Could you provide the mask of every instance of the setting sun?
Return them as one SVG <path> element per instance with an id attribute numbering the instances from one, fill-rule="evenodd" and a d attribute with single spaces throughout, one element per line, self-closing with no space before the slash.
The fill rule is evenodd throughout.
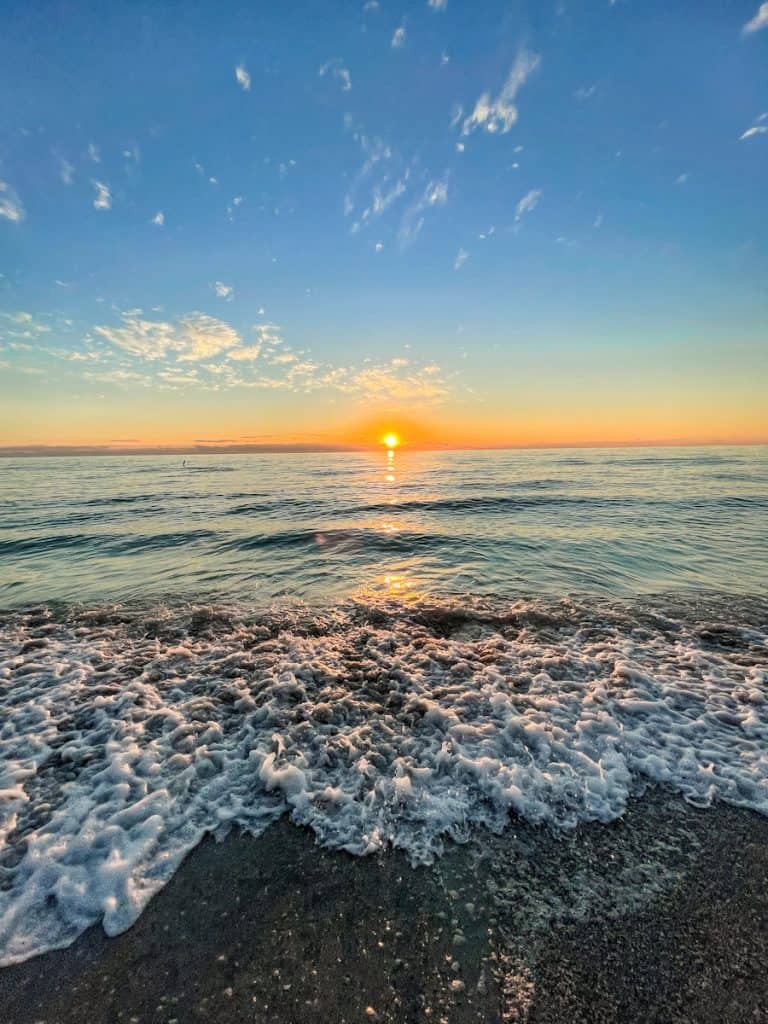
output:
<path id="1" fill-rule="evenodd" d="M 400 438 L 398 434 L 391 432 L 385 434 L 382 439 L 382 443 L 389 449 L 391 450 L 397 447 L 400 443 Z"/>

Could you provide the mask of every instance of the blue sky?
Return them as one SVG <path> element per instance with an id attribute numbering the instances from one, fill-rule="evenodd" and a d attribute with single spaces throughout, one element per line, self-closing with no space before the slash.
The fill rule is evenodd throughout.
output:
<path id="1" fill-rule="evenodd" d="M 126 434 L 145 441 L 217 437 L 335 435 L 374 412 L 461 426 L 467 436 L 506 441 L 596 439 L 768 436 L 760 379 L 767 371 L 768 6 L 749 2 L 666 3 L 615 0 L 497 3 L 380 1 L 376 3 L 7 4 L 0 50 L 0 392 L 0 443 L 109 441 Z"/>

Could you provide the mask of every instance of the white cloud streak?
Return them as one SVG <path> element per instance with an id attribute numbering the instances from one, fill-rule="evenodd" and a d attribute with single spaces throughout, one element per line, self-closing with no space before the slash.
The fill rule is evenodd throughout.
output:
<path id="1" fill-rule="evenodd" d="M 398 49 L 403 47 L 406 41 L 406 28 L 402 25 L 396 29 L 391 40 L 391 48 Z"/>
<path id="2" fill-rule="evenodd" d="M 108 185 L 94 180 L 92 183 L 96 191 L 96 195 L 93 201 L 93 207 L 97 210 L 110 210 L 112 206 L 112 196 Z"/>
<path id="3" fill-rule="evenodd" d="M 752 19 L 745 23 L 742 29 L 742 33 L 746 35 L 752 34 L 765 28 L 768 27 L 768 2 L 761 4 Z"/>
<path id="4" fill-rule="evenodd" d="M 241 64 L 235 68 L 235 77 L 237 82 L 245 92 L 250 91 L 251 85 L 251 79 L 249 74 L 245 67 Z"/>
<path id="5" fill-rule="evenodd" d="M 25 217 L 26 213 L 23 205 L 17 193 L 7 182 L 0 181 L 0 216 L 13 222 L 21 222 Z"/>
<path id="6" fill-rule="evenodd" d="M 319 70 L 318 74 L 321 78 L 328 74 L 341 82 L 342 91 L 346 92 L 350 91 L 352 87 L 351 76 L 349 70 L 344 66 L 342 58 L 334 57 L 325 63 Z"/>
<path id="7" fill-rule="evenodd" d="M 216 281 L 214 285 L 215 293 L 217 297 L 226 301 L 231 301 L 234 297 L 234 289 L 232 286 L 220 281 Z"/>
<path id="8" fill-rule="evenodd" d="M 74 167 L 70 162 L 65 159 L 60 159 L 59 174 L 62 183 L 68 186 L 73 184 L 74 180 Z"/>
<path id="9" fill-rule="evenodd" d="M 469 258 L 469 252 L 462 248 L 460 248 L 455 259 L 453 266 L 454 271 L 459 271 Z"/>
<path id="10" fill-rule="evenodd" d="M 84 370 L 86 377 L 118 384 L 134 384 L 175 389 L 191 387 L 219 390 L 236 387 L 303 392 L 326 390 L 348 396 L 351 400 L 369 403 L 384 400 L 438 402 L 449 393 L 448 381 L 437 363 L 421 364 L 399 357 L 378 364 L 366 359 L 359 365 L 338 365 L 314 360 L 302 351 L 295 351 L 285 344 L 277 324 L 260 324 L 253 327 L 253 341 L 246 342 L 229 324 L 202 313 L 193 313 L 177 321 L 148 321 L 137 311 L 124 313 L 120 326 L 97 325 L 93 332 L 139 362 L 133 364 L 123 361 L 113 368 L 103 363 L 97 371 Z"/>
<path id="11" fill-rule="evenodd" d="M 542 190 L 538 189 L 532 189 L 526 195 L 521 198 L 516 207 L 515 214 L 515 221 L 518 222 L 526 215 L 532 212 L 536 207 L 542 194 Z"/>
<path id="12" fill-rule="evenodd" d="M 490 92 L 486 91 L 479 97 L 471 114 L 462 123 L 462 135 L 468 135 L 479 128 L 493 134 L 504 134 L 509 132 L 518 119 L 518 109 L 514 102 L 518 93 L 530 76 L 539 67 L 541 57 L 526 50 L 520 50 L 504 85 L 496 97 L 492 100 Z"/>
<path id="13" fill-rule="evenodd" d="M 442 179 L 429 181 L 420 198 L 407 209 L 402 219 L 398 234 L 401 245 L 405 246 L 416 238 L 421 231 L 425 219 L 424 215 L 429 209 L 446 204 L 448 197 L 448 181 L 446 173 Z"/>
<path id="14" fill-rule="evenodd" d="M 172 353 L 178 361 L 199 361 L 240 346 L 241 340 L 240 335 L 226 323 L 204 313 L 192 313 L 176 323 L 146 320 L 137 315 L 122 314 L 122 326 L 114 327 L 101 325 L 94 328 L 95 332 L 117 347 L 133 355 L 152 362 L 165 359 Z"/>

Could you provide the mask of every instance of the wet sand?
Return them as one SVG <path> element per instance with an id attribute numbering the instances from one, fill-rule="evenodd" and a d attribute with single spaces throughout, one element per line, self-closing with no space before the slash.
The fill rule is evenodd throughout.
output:
<path id="1" fill-rule="evenodd" d="M 587 825 L 564 837 L 515 822 L 502 836 L 481 835 L 467 845 L 451 846 L 433 868 L 412 869 L 398 852 L 361 859 L 322 850 L 309 832 L 282 821 L 258 838 L 232 835 L 223 843 L 203 842 L 130 930 L 111 940 L 94 927 L 70 947 L 0 971 L 0 1023 L 5 1024 L 184 1024 L 197 1021 L 332 1024 L 375 1021 L 465 1024 L 472 1022 L 616 1022 L 768 1022 L 768 819 L 724 806 L 700 811 L 659 790 L 634 803 L 622 821 L 609 825 Z"/>

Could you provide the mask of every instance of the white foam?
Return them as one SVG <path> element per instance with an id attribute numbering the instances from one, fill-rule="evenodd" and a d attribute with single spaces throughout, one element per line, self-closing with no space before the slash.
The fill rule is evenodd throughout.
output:
<path id="1" fill-rule="evenodd" d="M 350 605 L 322 613 L 284 611 L 255 621 L 244 615 L 166 610 L 159 621 L 136 612 L 60 615 L 31 613 L 7 616 L 0 630 L 0 959 L 5 965 L 66 944 L 99 920 L 109 935 L 126 929 L 207 831 L 221 837 L 234 825 L 257 835 L 282 813 L 313 829 L 322 844 L 362 855 L 390 845 L 404 849 L 415 865 L 439 856 L 445 836 L 462 841 L 478 826 L 501 831 L 512 813 L 562 829 L 588 820 L 611 821 L 622 814 L 628 798 L 651 782 L 667 782 L 693 803 L 706 805 L 717 799 L 768 813 L 768 646 L 764 628 L 735 625 L 707 640 L 700 617 L 685 608 L 675 620 L 623 606 L 519 603 L 501 612 L 464 602 L 402 608 Z"/>

